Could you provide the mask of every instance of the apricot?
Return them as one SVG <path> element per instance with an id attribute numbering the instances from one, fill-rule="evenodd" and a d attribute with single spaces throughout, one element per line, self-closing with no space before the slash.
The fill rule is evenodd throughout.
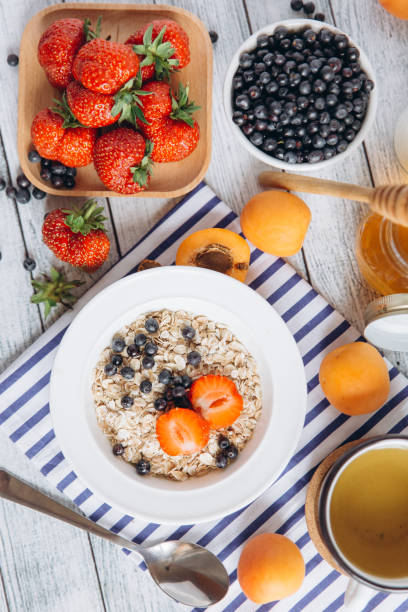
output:
<path id="1" fill-rule="evenodd" d="M 311 212 L 305 202 L 295 195 L 285 191 L 269 190 L 258 194 L 251 198 L 242 210 L 240 220 L 242 230 L 246 238 L 260 250 L 278 256 L 291 256 L 301 249 L 311 218 Z"/>
<path id="2" fill-rule="evenodd" d="M 221 228 L 211 228 L 197 231 L 186 238 L 179 246 L 176 257 L 176 265 L 196 266 L 211 269 L 226 274 L 244 282 L 246 277 L 249 266 L 250 254 L 250 248 L 246 241 L 238 234 L 229 230 Z"/>
<path id="3" fill-rule="evenodd" d="M 302 584 L 305 574 L 305 564 L 299 548 L 289 539 L 281 534 L 265 533 L 256 536 L 249 540 L 242 551 L 238 565 L 238 580 L 245 595 L 252 601 L 258 604 L 263 604 L 273 601 L 282 599 L 296 592 Z"/>
<path id="4" fill-rule="evenodd" d="M 388 397 L 390 386 L 388 371 L 384 360 L 378 350 L 371 345 L 364 342 L 354 342 L 334 349 L 324 357 L 319 370 L 319 381 L 324 394 L 332 405 L 341 412 L 350 415 L 354 415 L 370 413 L 378 409 L 384 404 Z"/>
<path id="5" fill-rule="evenodd" d="M 395 16 L 405 20 L 408 19 L 408 5 L 407 0 L 380 0 L 380 4 L 388 11 Z"/>

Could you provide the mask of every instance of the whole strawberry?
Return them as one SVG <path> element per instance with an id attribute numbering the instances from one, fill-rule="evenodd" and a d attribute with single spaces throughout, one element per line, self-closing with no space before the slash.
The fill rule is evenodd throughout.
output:
<path id="1" fill-rule="evenodd" d="M 189 88 L 179 84 L 179 91 L 177 97 L 172 95 L 169 87 L 167 93 L 163 86 L 159 89 L 155 85 L 153 95 L 143 98 L 142 109 L 147 123 L 137 122 L 145 135 L 153 144 L 152 161 L 162 163 L 182 160 L 193 152 L 198 143 L 200 134 L 198 123 L 192 119 L 192 113 L 200 108 L 188 99 Z M 149 90 L 150 83 L 146 83 L 143 89 Z"/>
<path id="2" fill-rule="evenodd" d="M 120 128 L 104 134 L 96 141 L 94 152 L 94 165 L 100 179 L 107 188 L 113 191 L 124 194 L 133 194 L 144 190 L 148 186 L 152 172 L 150 160 L 151 150 L 151 143 L 145 140 L 141 134 L 129 128 Z"/>
<path id="3" fill-rule="evenodd" d="M 112 109 L 115 104 L 114 96 L 101 93 L 95 92 L 85 88 L 82 84 L 77 81 L 71 81 L 67 87 L 66 92 L 68 105 L 78 121 L 83 125 L 90 127 L 101 127 L 109 125 L 115 122 L 119 117 L 121 113 L 112 114 Z"/>
<path id="4" fill-rule="evenodd" d="M 40 39 L 38 46 L 38 61 L 45 71 L 48 79 L 53 86 L 60 89 L 64 89 L 72 79 L 72 67 L 75 56 L 78 50 L 85 42 L 84 22 L 78 19 L 69 18 L 56 21 L 45 30 Z"/>
<path id="5" fill-rule="evenodd" d="M 163 81 L 153 81 L 143 84 L 141 90 L 151 94 L 142 98 L 140 103 L 144 118 L 146 123 L 153 123 L 159 121 L 165 116 L 169 116 L 172 111 L 172 103 L 170 87 L 168 83 Z"/>
<path id="6" fill-rule="evenodd" d="M 47 215 L 43 223 L 42 232 L 43 241 L 61 261 L 67 262 L 74 266 L 91 272 L 97 269 L 104 263 L 108 256 L 110 248 L 110 243 L 105 231 L 104 223 L 106 219 L 102 214 L 103 208 L 98 206 L 96 200 L 89 200 L 79 209 L 68 210 L 62 209 L 55 209 Z"/>
<path id="7" fill-rule="evenodd" d="M 127 81 L 116 94 L 111 95 L 94 92 L 84 87 L 77 81 L 72 81 L 68 86 L 66 92 L 68 104 L 72 113 L 81 124 L 90 127 L 101 127 L 112 124 L 117 121 L 120 123 L 125 120 L 131 123 L 135 124 L 138 118 L 143 124 L 145 121 L 141 108 L 142 104 L 141 97 L 153 95 L 150 93 L 141 89 L 141 76 L 139 71 L 138 75 Z"/>
<path id="8" fill-rule="evenodd" d="M 73 64 L 73 74 L 76 80 L 80 81 L 84 87 L 93 91 L 106 94 L 112 94 L 117 92 L 120 88 L 124 84 L 137 74 L 139 67 L 139 61 L 137 56 L 129 45 L 104 40 L 96 38 L 87 43 L 80 49 L 75 58 Z"/>
<path id="9" fill-rule="evenodd" d="M 67 166 L 74 167 L 80 167 L 88 165 L 93 160 L 93 151 L 96 135 L 96 129 L 81 126 L 69 110 L 64 96 L 62 102 L 56 100 L 56 106 L 51 109 L 45 109 L 37 113 L 32 123 L 31 130 L 31 136 L 33 144 L 40 155 L 48 159 L 57 160 Z"/>
<path id="10" fill-rule="evenodd" d="M 179 161 L 190 155 L 195 149 L 199 141 L 200 133 L 198 124 L 195 120 L 192 126 L 181 120 L 176 120 L 166 117 L 152 126 L 145 126 L 144 131 L 145 134 L 153 144 L 153 151 L 151 155 L 152 161 L 162 163 Z"/>
<path id="11" fill-rule="evenodd" d="M 149 66 L 154 65 L 157 78 L 167 78 L 171 70 L 180 69 L 188 65 L 190 58 L 189 40 L 188 36 L 182 27 L 174 21 L 169 19 L 163 19 L 150 22 L 127 39 L 126 43 L 133 45 L 134 51 L 140 56 L 142 69 Z M 148 78 L 152 78 L 153 74 L 151 69 L 144 79 Z"/>

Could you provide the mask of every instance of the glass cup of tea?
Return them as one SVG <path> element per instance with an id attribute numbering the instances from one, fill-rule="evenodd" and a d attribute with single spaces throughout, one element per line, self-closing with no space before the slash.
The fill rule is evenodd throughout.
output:
<path id="1" fill-rule="evenodd" d="M 322 538 L 337 564 L 350 578 L 345 597 L 345 610 L 361 611 L 375 590 L 396 593 L 408 592 L 408 435 L 383 435 L 364 441 L 344 453 L 330 468 L 323 481 L 319 499 L 319 521 Z"/>

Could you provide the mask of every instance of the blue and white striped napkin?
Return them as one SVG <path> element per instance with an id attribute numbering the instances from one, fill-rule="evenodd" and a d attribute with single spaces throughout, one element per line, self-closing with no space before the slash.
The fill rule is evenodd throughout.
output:
<path id="1" fill-rule="evenodd" d="M 265 297 L 283 318 L 298 344 L 305 367 L 308 390 L 308 407 L 303 431 L 297 450 L 279 479 L 258 499 L 248 506 L 220 520 L 198 525 L 181 525 L 177 528 L 151 523 L 147 524 L 121 513 L 98 497 L 81 482 L 63 455 L 53 432 L 48 403 L 50 372 L 59 343 L 69 323 L 84 304 L 100 290 L 123 276 L 135 272 L 140 261 L 146 257 L 167 265 L 173 263 L 179 243 L 192 231 L 215 226 L 241 231 L 236 216 L 212 191 L 205 183 L 201 183 L 151 229 L 147 235 L 137 244 L 80 299 L 72 311 L 66 313 L 51 327 L 0 377 L 0 428 L 59 490 L 64 492 L 92 520 L 128 539 L 144 542 L 181 538 L 199 543 L 214 552 L 224 563 L 230 575 L 231 587 L 225 599 L 212 608 L 215 612 L 251 612 L 258 610 L 333 612 L 342 606 L 346 580 L 330 567 L 317 553 L 307 531 L 304 513 L 306 489 L 315 468 L 333 449 L 346 442 L 370 435 L 388 432 L 396 433 L 408 431 L 408 416 L 407 412 L 408 380 L 388 363 L 391 385 L 390 399 L 382 409 L 371 415 L 348 417 L 333 409 L 323 395 L 318 383 L 318 369 L 323 356 L 335 347 L 359 338 L 358 332 L 281 259 L 253 250 L 247 283 Z M 236 568 L 242 544 L 255 533 L 263 531 L 276 532 L 287 535 L 300 547 L 306 563 L 307 575 L 299 592 L 283 601 L 259 606 L 247 600 L 239 588 Z M 379 593 L 374 595 L 362 612 L 375 609 L 383 610 L 408 611 L 408 600 L 403 597 Z"/>

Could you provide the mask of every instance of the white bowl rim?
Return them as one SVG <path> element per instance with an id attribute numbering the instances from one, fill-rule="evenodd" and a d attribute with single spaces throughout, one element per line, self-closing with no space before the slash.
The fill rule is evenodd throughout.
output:
<path id="1" fill-rule="evenodd" d="M 312 172 L 324 169 L 329 166 L 342 161 L 355 150 L 363 142 L 372 126 L 376 115 L 378 100 L 378 85 L 373 68 L 367 56 L 360 46 L 354 42 L 348 34 L 333 25 L 311 19 L 294 18 L 275 22 L 265 26 L 255 32 L 242 43 L 233 56 L 227 70 L 224 82 L 223 99 L 224 110 L 229 124 L 235 136 L 248 152 L 266 164 L 275 167 L 291 172 L 297 171 L 302 172 Z M 257 37 L 263 34 L 271 35 L 276 28 L 282 26 L 290 28 L 308 26 L 315 31 L 326 28 L 335 33 L 345 35 L 353 46 L 357 48 L 360 54 L 360 61 L 363 69 L 375 85 L 370 94 L 367 112 L 361 127 L 354 140 L 350 143 L 345 151 L 329 159 L 314 163 L 291 164 L 273 157 L 261 151 L 245 137 L 240 129 L 232 120 L 232 80 L 239 63 L 239 57 L 243 52 L 252 50 L 255 46 Z"/>
<path id="2" fill-rule="evenodd" d="M 293 454 L 303 428 L 307 397 L 304 367 L 297 345 L 283 320 L 261 295 L 239 281 L 213 271 L 181 266 L 164 266 L 126 276 L 106 288 L 91 299 L 77 315 L 65 333 L 57 353 L 51 374 L 50 389 L 50 410 L 56 435 L 63 453 L 85 485 L 113 507 L 144 521 L 167 524 L 189 524 L 215 520 L 243 507 L 261 495 L 277 478 Z M 117 464 L 113 465 L 111 448 L 103 433 L 93 435 L 91 428 L 98 429 L 96 425 L 88 426 L 87 401 L 81 390 L 86 375 L 79 376 L 90 359 L 82 356 L 88 349 L 82 346 L 78 353 L 78 341 L 87 336 L 96 312 L 103 312 L 109 298 L 116 298 L 122 290 L 129 294 L 129 287 L 149 288 L 148 279 L 158 287 L 164 273 L 173 277 L 172 286 L 179 278 L 190 281 L 189 292 L 194 281 L 198 287 L 209 283 L 215 290 L 214 305 L 221 299 L 234 304 L 231 314 L 238 310 L 243 299 L 248 299 L 254 312 L 267 317 L 271 325 L 271 331 L 263 329 L 258 338 L 266 343 L 264 350 L 275 369 L 269 387 L 273 389 L 273 408 L 260 437 L 260 444 L 232 471 L 208 486 L 196 486 L 186 490 L 176 490 L 177 484 L 169 493 L 169 487 L 160 490 L 160 485 L 149 485 L 149 479 L 129 477 L 124 471 L 132 467 L 127 464 L 119 469 Z M 91 330 L 89 343 L 109 325 L 106 320 Z M 284 341 L 287 350 L 286 359 L 282 354 L 282 343 L 270 352 L 271 337 L 273 342 Z M 235 299 L 218 296 L 222 286 L 227 296 L 233 295 Z M 139 509 L 141 498 L 150 508 Z M 280 421 L 283 425 L 278 435 L 274 434 Z M 242 478 L 250 484 L 242 489 Z M 106 448 L 102 449 L 99 439 L 103 439 Z M 227 479 L 231 490 L 230 494 L 225 485 Z M 84 325 L 88 325 L 86 334 L 83 333 Z M 147 304 L 146 299 L 141 299 L 140 304 Z M 278 457 L 274 445 L 280 450 Z M 254 464 L 258 470 L 254 477 Z M 287 418 L 291 408 L 292 418 Z M 150 497 L 150 502 L 145 500 L 146 495 Z M 268 354 L 276 352 L 274 358 Z M 75 418 L 81 419 L 79 426 Z M 67 367 L 71 368 L 68 378 Z"/>

